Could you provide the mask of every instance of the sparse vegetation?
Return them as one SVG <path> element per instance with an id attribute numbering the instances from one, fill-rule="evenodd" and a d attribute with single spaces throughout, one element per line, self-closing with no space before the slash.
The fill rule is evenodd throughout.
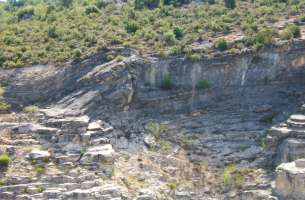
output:
<path id="1" fill-rule="evenodd" d="M 300 32 L 297 25 L 291 26 L 282 34 L 278 33 L 278 28 L 272 25 L 279 21 L 287 20 L 287 16 L 296 16 L 301 22 L 305 20 L 303 12 L 305 5 L 305 1 L 267 1 L 263 0 L 253 1 L 242 1 L 228 0 L 218 1 L 208 0 L 209 5 L 205 4 L 187 5 L 191 0 L 141 0 L 129 1 L 116 7 L 113 2 L 102 0 L 91 0 L 75 1 L 71 0 L 57 1 L 50 1 L 33 0 L 29 1 L 10 1 L 0 5 L 0 43 L 1 47 L 0 56 L 0 67 L 11 68 L 35 64 L 54 63 L 61 63 L 71 59 L 78 59 L 78 53 L 74 49 L 79 49 L 83 58 L 97 52 L 102 48 L 116 45 L 134 48 L 145 54 L 156 54 L 166 56 L 188 53 L 191 45 L 195 42 L 207 40 L 212 41 L 217 49 L 224 51 L 236 45 L 226 38 L 218 41 L 214 38 L 222 38 L 230 34 L 244 34 L 245 38 L 238 42 L 238 49 L 247 48 L 258 48 L 262 46 L 271 44 L 278 39 L 287 39 L 293 37 L 299 37 Z M 199 51 L 191 54 L 203 53 Z"/>
<path id="2" fill-rule="evenodd" d="M 45 189 L 44 187 L 40 186 L 39 187 L 38 185 L 37 190 L 38 193 L 42 193 Z"/>
<path id="3" fill-rule="evenodd" d="M 198 82 L 196 86 L 197 89 L 202 90 L 209 89 L 211 86 L 208 80 L 202 80 L 198 81 Z"/>
<path id="4" fill-rule="evenodd" d="M 4 113 L 3 112 L 5 113 L 10 111 L 11 107 L 8 103 L 7 104 L 4 97 L 5 91 L 5 89 L 4 88 L 0 86 L 0 113 Z"/>
<path id="5" fill-rule="evenodd" d="M 230 165 L 224 169 L 223 176 L 223 182 L 225 187 L 233 187 L 233 186 L 237 188 L 241 188 L 244 184 L 245 180 L 245 175 L 243 174 L 247 173 L 247 170 L 244 171 L 237 169 L 236 165 L 232 164 Z"/>
<path id="6" fill-rule="evenodd" d="M 0 156 L 0 167 L 7 167 L 9 164 L 11 160 L 11 159 L 8 155 L 4 154 L 3 154 L 1 155 Z"/>
<path id="7" fill-rule="evenodd" d="M 35 170 L 37 174 L 44 174 L 46 172 L 46 168 L 45 165 L 41 164 L 37 164 L 35 167 Z"/>
<path id="8" fill-rule="evenodd" d="M 24 112 L 31 114 L 34 114 L 38 112 L 39 110 L 39 108 L 38 107 L 34 105 L 29 105 L 31 106 L 27 106 L 24 108 Z"/>
<path id="9" fill-rule="evenodd" d="M 224 51 L 228 49 L 228 45 L 226 40 L 222 38 L 220 39 L 218 39 L 215 44 L 215 47 L 221 51 Z"/>
<path id="10" fill-rule="evenodd" d="M 169 90 L 173 88 L 173 83 L 172 79 L 170 75 L 165 75 L 161 83 L 161 88 L 167 90 Z"/>
<path id="11" fill-rule="evenodd" d="M 149 131 L 155 138 L 157 140 L 162 139 L 160 138 L 168 132 L 168 127 L 165 125 L 157 123 L 152 123 L 154 122 L 147 124 L 147 128 Z"/>
<path id="12" fill-rule="evenodd" d="M 172 191 L 177 189 L 177 184 L 175 183 L 169 183 L 168 186 L 169 189 L 172 190 Z"/>

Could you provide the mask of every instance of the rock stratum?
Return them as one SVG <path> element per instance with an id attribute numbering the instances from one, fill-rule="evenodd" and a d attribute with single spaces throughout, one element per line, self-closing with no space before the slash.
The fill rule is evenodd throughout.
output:
<path id="1" fill-rule="evenodd" d="M 68 63 L 64 66 L 45 65 L 9 70 L 0 70 L 0 82 L 6 89 L 6 99 L 16 111 L 13 113 L 0 115 L 0 153 L 9 155 L 12 159 L 7 168 L 1 168 L 0 199 L 110 199 L 114 200 L 125 199 L 145 200 L 174 199 L 180 200 L 225 199 L 260 200 L 289 199 L 296 200 L 305 199 L 304 185 L 305 129 L 304 101 L 305 87 L 305 44 L 303 40 L 296 41 L 262 49 L 256 52 L 246 51 L 239 54 L 225 54 L 209 56 L 198 61 L 180 57 L 165 58 L 141 57 L 137 52 L 130 49 L 120 48 L 108 50 L 99 53 L 81 62 Z M 39 111 L 30 113 L 21 111 L 26 105 L 39 105 Z"/>

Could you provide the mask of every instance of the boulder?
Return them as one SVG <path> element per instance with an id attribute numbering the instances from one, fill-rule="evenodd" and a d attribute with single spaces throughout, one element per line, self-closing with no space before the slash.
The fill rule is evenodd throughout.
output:
<path id="1" fill-rule="evenodd" d="M 112 163 L 114 160 L 115 152 L 111 144 L 104 144 L 106 145 L 102 145 L 94 147 L 89 148 L 85 154 L 83 156 L 81 160 L 81 163 L 85 164 L 96 163 Z"/>
<path id="2" fill-rule="evenodd" d="M 96 121 L 89 123 L 88 128 L 89 131 L 93 131 L 100 130 L 102 129 L 102 125 L 101 120 L 97 120 L 99 121 Z"/>
<path id="3" fill-rule="evenodd" d="M 278 166 L 276 170 L 276 171 L 275 193 L 282 199 L 297 200 L 305 200 L 305 169 L 304 165 L 305 161 L 304 159 L 300 160 L 299 160 L 288 163 L 284 163 Z"/>
<path id="4" fill-rule="evenodd" d="M 51 154 L 47 151 L 37 150 L 32 150 L 30 154 L 29 153 L 28 157 L 30 160 L 47 161 L 51 158 Z"/>

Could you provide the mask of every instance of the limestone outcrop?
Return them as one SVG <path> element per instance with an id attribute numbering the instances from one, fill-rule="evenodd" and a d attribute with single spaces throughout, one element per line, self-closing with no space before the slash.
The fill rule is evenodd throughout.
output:
<path id="1" fill-rule="evenodd" d="M 305 159 L 300 159 L 295 161 L 287 163 L 283 163 L 278 166 L 276 170 L 276 180 L 275 193 L 282 199 L 301 200 L 305 199 Z"/>

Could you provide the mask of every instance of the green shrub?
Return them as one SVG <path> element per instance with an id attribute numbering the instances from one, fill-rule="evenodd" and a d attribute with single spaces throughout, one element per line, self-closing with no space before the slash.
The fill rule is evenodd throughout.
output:
<path id="1" fill-rule="evenodd" d="M 2 67 L 6 60 L 6 59 L 2 51 L 0 49 L 0 69 Z"/>
<path id="2" fill-rule="evenodd" d="M 5 154 L 1 155 L 0 156 L 0 167 L 7 167 L 9 164 L 11 160 L 9 156 Z"/>
<path id="3" fill-rule="evenodd" d="M 293 38 L 297 38 L 301 37 L 301 32 L 300 27 L 294 24 L 289 24 L 286 29 L 290 31 L 292 33 L 293 37 Z"/>
<path id="4" fill-rule="evenodd" d="M 11 107 L 9 104 L 3 101 L 0 101 L 0 112 L 5 112 L 5 113 L 10 111 Z"/>
<path id="5" fill-rule="evenodd" d="M 134 33 L 139 29 L 139 25 L 137 23 L 133 22 L 127 22 L 125 26 L 125 28 L 128 34 L 129 33 Z"/>
<path id="6" fill-rule="evenodd" d="M 153 123 L 149 123 L 147 126 L 148 131 L 152 134 L 157 141 L 161 139 L 163 135 L 167 133 L 168 129 L 166 126 L 161 124 L 155 123 L 151 122 Z"/>
<path id="7" fill-rule="evenodd" d="M 34 105 L 29 105 L 31 106 L 27 106 L 23 109 L 24 111 L 25 112 L 31 114 L 37 113 L 39 110 L 39 108 L 38 107 Z"/>
<path id="8" fill-rule="evenodd" d="M 172 45 L 175 43 L 176 39 L 175 35 L 173 31 L 168 31 L 164 33 L 164 40 L 167 44 Z"/>
<path id="9" fill-rule="evenodd" d="M 169 90 L 173 88 L 173 82 L 170 76 L 168 75 L 166 75 L 162 81 L 161 84 L 161 88 L 167 90 Z"/>
<path id="10" fill-rule="evenodd" d="M 37 192 L 39 193 L 43 193 L 41 192 L 45 191 L 45 188 L 41 186 L 38 186 L 37 188 Z"/>
<path id="11" fill-rule="evenodd" d="M 262 44 L 265 45 L 269 45 L 273 43 L 274 31 L 268 28 L 264 28 L 266 29 L 263 29 L 257 33 L 255 39 L 256 43 Z"/>
<path id="12" fill-rule="evenodd" d="M 218 39 L 215 43 L 215 47 L 221 51 L 224 51 L 228 49 L 228 45 L 226 40 L 222 38 L 220 39 Z"/>
<path id="13" fill-rule="evenodd" d="M 283 30 L 280 34 L 280 39 L 285 40 L 289 40 L 293 38 L 294 36 L 292 32 L 288 30 Z"/>
<path id="14" fill-rule="evenodd" d="M 211 86 L 209 82 L 207 81 L 209 80 L 201 80 L 197 83 L 196 88 L 200 90 L 204 90 L 210 88 Z"/>
<path id="15" fill-rule="evenodd" d="M 79 60 L 81 57 L 82 53 L 80 49 L 75 49 L 73 52 L 73 57 L 75 60 Z"/>
<path id="16" fill-rule="evenodd" d="M 175 37 L 178 39 L 182 38 L 184 35 L 183 29 L 179 27 L 175 27 L 174 30 Z"/>
<path id="17" fill-rule="evenodd" d="M 230 166 L 226 167 L 223 173 L 223 182 L 225 187 L 227 187 L 232 184 L 233 174 L 236 170 L 236 166 L 232 164 L 233 165 L 228 165 Z"/>
<path id="18" fill-rule="evenodd" d="M 181 55 L 183 52 L 183 47 L 179 45 L 177 45 L 173 46 L 170 50 L 170 54 L 173 55 Z"/>
<path id="19" fill-rule="evenodd" d="M 5 179 L 0 179 L 0 187 L 5 186 L 7 184 L 7 180 Z"/>
<path id="20" fill-rule="evenodd" d="M 244 174 L 248 171 L 246 170 L 240 170 L 236 168 L 236 165 L 232 164 L 230 165 L 224 169 L 223 178 L 223 182 L 225 187 L 234 186 L 239 189 L 243 187 L 245 180 L 245 176 Z"/>
<path id="21" fill-rule="evenodd" d="M 94 5 L 89 5 L 91 6 L 87 6 L 85 10 L 85 14 L 88 15 L 90 15 L 92 13 L 100 13 L 100 11 L 98 7 Z"/>
<path id="22" fill-rule="evenodd" d="M 42 165 L 37 165 L 35 166 L 35 170 L 37 174 L 42 174 L 46 172 L 46 168 L 45 165 L 44 165 L 40 164 Z"/>
<path id="23" fill-rule="evenodd" d="M 177 188 L 177 184 L 175 183 L 169 183 L 168 186 L 169 189 L 172 190 L 176 190 Z"/>
<path id="24" fill-rule="evenodd" d="M 187 58 L 194 62 L 199 61 L 201 60 L 202 56 L 200 54 L 196 53 L 189 53 L 188 55 L 187 53 Z"/>
<path id="25" fill-rule="evenodd" d="M 54 38 L 58 37 L 58 35 L 56 31 L 56 26 L 49 26 L 48 29 L 48 35 L 50 38 Z"/>

